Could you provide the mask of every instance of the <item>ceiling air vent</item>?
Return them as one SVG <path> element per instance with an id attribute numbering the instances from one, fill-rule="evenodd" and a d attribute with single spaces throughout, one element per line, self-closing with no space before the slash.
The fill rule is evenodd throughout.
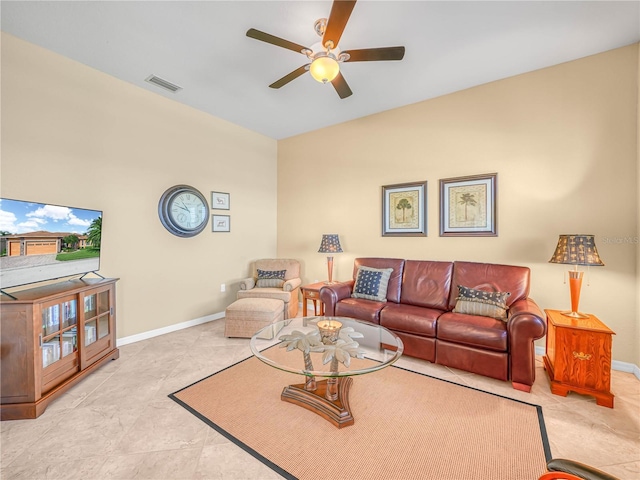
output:
<path id="1" fill-rule="evenodd" d="M 146 81 L 174 93 L 182 89 L 183 88 L 155 75 L 151 75 L 144 80 Z"/>

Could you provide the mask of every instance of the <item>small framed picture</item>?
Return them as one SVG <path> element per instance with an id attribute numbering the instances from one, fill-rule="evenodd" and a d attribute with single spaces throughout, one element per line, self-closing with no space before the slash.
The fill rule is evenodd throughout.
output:
<path id="1" fill-rule="evenodd" d="M 390 185 L 382 187 L 382 236 L 427 236 L 426 218 L 427 204 L 427 181 Z"/>
<path id="2" fill-rule="evenodd" d="M 497 236 L 496 221 L 497 204 L 496 195 L 496 189 L 497 173 L 445 179 L 440 179 L 440 236 Z"/>
<path id="3" fill-rule="evenodd" d="M 212 215 L 212 232 L 230 232 L 230 215 Z"/>
<path id="4" fill-rule="evenodd" d="M 211 191 L 211 209 L 224 210 L 230 210 L 230 194 L 221 192 L 215 192 Z"/>

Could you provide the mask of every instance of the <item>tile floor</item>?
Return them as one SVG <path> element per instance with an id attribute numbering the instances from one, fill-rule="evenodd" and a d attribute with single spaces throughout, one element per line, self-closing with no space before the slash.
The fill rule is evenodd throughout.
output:
<path id="1" fill-rule="evenodd" d="M 83 479 L 276 479 L 281 477 L 233 444 L 167 397 L 171 393 L 250 355 L 247 339 L 227 339 L 223 336 L 224 320 L 217 321 L 121 347 L 120 358 L 102 367 L 52 403 L 41 417 L 31 420 L 1 422 L 1 479 Z M 540 358 L 531 395 L 516 391 L 507 383 L 405 357 L 398 361 L 402 366 L 435 376 L 488 391 L 542 405 L 553 456 L 575 459 L 598 467 L 623 479 L 640 479 L 640 381 L 631 374 L 613 371 L 612 390 L 615 395 L 615 410 L 597 406 L 592 398 L 571 393 L 565 398 L 552 395 Z"/>

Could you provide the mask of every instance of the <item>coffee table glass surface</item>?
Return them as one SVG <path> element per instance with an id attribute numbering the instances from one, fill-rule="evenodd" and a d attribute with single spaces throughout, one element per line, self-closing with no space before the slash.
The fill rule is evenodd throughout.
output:
<path id="1" fill-rule="evenodd" d="M 379 370 L 392 364 L 401 357 L 404 347 L 401 339 L 395 334 L 382 326 L 346 317 L 320 317 L 312 316 L 294 318 L 275 323 L 260 330 L 251 338 L 250 345 L 252 353 L 263 362 L 281 370 L 306 376 L 329 377 L 340 377 L 364 374 Z M 358 344 L 357 349 L 362 357 L 375 361 L 363 366 L 361 361 L 356 365 L 350 361 L 348 366 L 340 361 L 338 371 L 331 370 L 331 362 L 323 364 L 326 348 L 321 346 L 309 349 L 313 368 L 306 365 L 303 357 L 304 340 L 294 342 L 301 334 L 307 335 L 319 332 L 318 323 L 323 327 L 325 323 L 330 332 L 333 327 L 339 329 L 338 336 L 350 338 Z M 272 346 L 279 344 L 290 351 L 284 356 L 278 348 L 268 349 Z M 350 335 L 350 329 L 360 335 Z M 287 341 L 297 344 L 284 346 Z M 321 331 L 318 339 L 322 341 L 323 337 Z M 288 340 L 282 340 L 288 336 Z"/>
<path id="2" fill-rule="evenodd" d="M 281 400 L 298 405 L 319 415 L 340 428 L 355 424 L 349 400 L 349 392 L 353 382 L 352 377 L 377 371 L 392 364 L 401 357 L 404 348 L 401 338 L 382 326 L 345 317 L 302 317 L 277 322 L 260 330 L 251 338 L 250 345 L 253 354 L 263 362 L 277 369 L 304 376 L 304 383 L 288 385 L 282 390 Z M 318 376 L 325 380 L 316 380 Z"/>

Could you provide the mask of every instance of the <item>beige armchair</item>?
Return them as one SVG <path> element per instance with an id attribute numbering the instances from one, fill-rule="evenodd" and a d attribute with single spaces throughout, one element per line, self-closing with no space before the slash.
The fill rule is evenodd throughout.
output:
<path id="1" fill-rule="evenodd" d="M 261 259 L 255 261 L 252 267 L 252 276 L 241 281 L 240 284 L 240 289 L 237 294 L 237 299 L 250 298 L 263 298 L 278 299 L 284 301 L 284 318 L 288 319 L 296 316 L 298 312 L 299 295 L 298 294 L 301 283 L 300 272 L 300 264 L 297 260 L 291 259 Z M 258 269 L 264 272 L 285 271 L 283 281 L 274 283 L 282 283 L 282 286 L 261 286 L 261 283 L 269 284 L 273 282 L 260 282 L 258 275 Z"/>

